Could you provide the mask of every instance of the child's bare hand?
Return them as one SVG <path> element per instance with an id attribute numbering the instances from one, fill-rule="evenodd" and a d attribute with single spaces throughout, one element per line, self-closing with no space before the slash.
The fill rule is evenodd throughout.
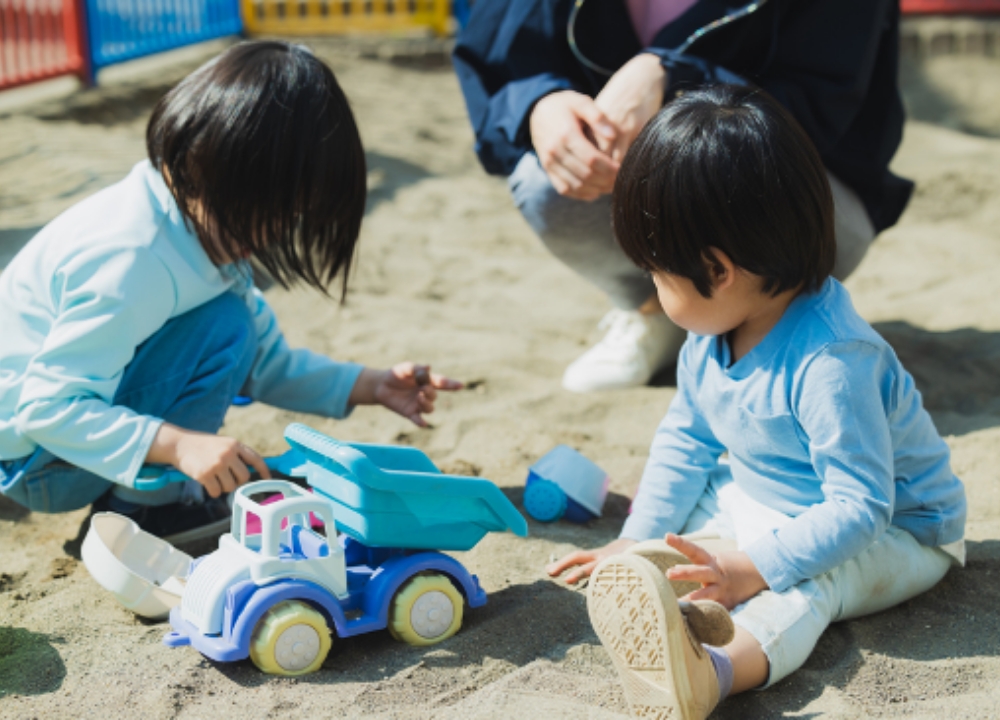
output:
<path id="1" fill-rule="evenodd" d="M 568 584 L 574 584 L 583 579 L 590 576 L 597 564 L 606 558 L 623 552 L 637 541 L 626 538 L 620 538 L 600 548 L 572 552 L 561 559 L 547 566 L 546 570 L 550 576 L 555 577 L 570 568 L 577 568 L 563 579 Z"/>
<path id="2" fill-rule="evenodd" d="M 767 588 L 767 584 L 745 552 L 727 552 L 713 555 L 700 546 L 672 533 L 666 536 L 666 543 L 683 554 L 691 561 L 692 565 L 676 565 L 667 571 L 667 579 L 702 583 L 703 588 L 688 594 L 687 600 L 714 600 L 730 610 Z"/>
<path id="3" fill-rule="evenodd" d="M 251 473 L 250 468 L 256 469 L 263 478 L 270 478 L 270 472 L 262 457 L 254 450 L 234 439 L 216 435 L 185 430 L 163 423 L 147 456 L 147 462 L 170 464 L 202 485 L 211 497 L 215 498 L 226 492 L 231 492 L 249 480 Z"/>
<path id="4" fill-rule="evenodd" d="M 422 428 L 428 426 L 422 415 L 433 412 L 438 390 L 449 391 L 459 390 L 463 387 L 462 383 L 431 372 L 429 366 L 405 362 L 386 370 L 377 370 L 366 368 L 359 377 L 349 399 L 350 405 L 369 404 L 380 404 L 406 418 Z"/>

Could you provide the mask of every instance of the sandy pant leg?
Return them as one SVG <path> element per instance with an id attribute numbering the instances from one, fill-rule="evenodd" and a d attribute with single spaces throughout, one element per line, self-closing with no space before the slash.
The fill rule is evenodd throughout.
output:
<path id="1" fill-rule="evenodd" d="M 766 590 L 733 610 L 733 621 L 748 631 L 761 645 L 770 662 L 770 675 L 763 688 L 772 685 L 798 669 L 807 659 L 824 630 L 830 623 L 879 612 L 926 592 L 942 579 L 953 562 L 952 558 L 939 548 L 921 546 L 910 533 L 893 526 L 888 529 L 880 539 L 859 555 L 828 572 L 779 593 Z"/>
<path id="2" fill-rule="evenodd" d="M 730 518 L 720 505 L 719 493 L 732 486 L 733 481 L 729 462 L 721 461 L 711 473 L 705 490 L 688 519 L 680 534 L 693 542 L 723 538 L 736 540 L 736 535 Z"/>

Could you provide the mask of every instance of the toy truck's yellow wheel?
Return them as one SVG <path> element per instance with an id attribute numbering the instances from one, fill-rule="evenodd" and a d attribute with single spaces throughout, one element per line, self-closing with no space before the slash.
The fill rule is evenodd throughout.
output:
<path id="1" fill-rule="evenodd" d="M 440 642 L 454 635 L 461 627 L 464 605 L 464 598 L 447 577 L 440 574 L 426 574 L 414 577 L 405 584 L 397 594 L 392 604 L 389 630 L 393 637 L 414 646 L 425 646 Z"/>
<path id="2" fill-rule="evenodd" d="M 332 646 L 331 634 L 323 615 L 306 603 L 298 601 L 285 601 L 275 605 L 261 618 L 254 630 L 250 645 L 250 656 L 255 665 L 265 673 L 289 676 L 302 675 L 316 671 L 322 664 Z"/>

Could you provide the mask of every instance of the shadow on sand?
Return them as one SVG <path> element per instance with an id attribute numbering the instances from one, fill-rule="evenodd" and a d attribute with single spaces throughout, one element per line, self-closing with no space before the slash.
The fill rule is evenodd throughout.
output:
<path id="1" fill-rule="evenodd" d="M 940 431 L 945 434 L 963 434 L 1000 424 L 1000 352 L 1000 332 L 991 332 L 968 328 L 939 332 L 924 330 L 904 321 L 875 323 L 874 327 L 894 349 L 903 365 L 913 376 L 923 397 L 924 406 L 934 416 Z"/>
<path id="2" fill-rule="evenodd" d="M 54 692 L 60 688 L 66 675 L 66 668 L 60 655 L 52 643 L 63 643 L 62 639 L 32 632 L 22 628 L 0 627 L 0 698 L 10 695 L 39 695 Z"/>
<path id="3" fill-rule="evenodd" d="M 457 635 L 441 644 L 427 647 L 412 647 L 394 640 L 387 630 L 345 639 L 335 638 L 333 649 L 321 670 L 298 680 L 317 685 L 363 682 L 376 684 L 388 678 L 393 678 L 394 694 L 400 691 L 400 685 L 420 681 L 411 677 L 413 668 L 418 665 L 424 673 L 479 666 L 490 659 L 507 661 L 520 667 L 540 658 L 559 659 L 570 644 L 586 640 L 597 643 L 589 624 L 584 594 L 547 580 L 538 580 L 529 585 L 513 585 L 490 593 L 486 606 L 466 610 L 462 629 Z M 213 667 L 233 682 L 243 687 L 256 687 L 276 680 L 258 671 L 249 661 L 234 663 L 212 663 Z"/>
<path id="4" fill-rule="evenodd" d="M 899 74 L 900 87 L 908 119 L 944 126 L 970 135 L 995 138 L 1000 137 L 1000 128 L 977 117 L 976 108 L 944 94 L 930 79 L 930 67 L 939 60 L 948 60 L 947 56 L 920 59 L 910 56 L 905 56 L 901 60 Z M 991 102 L 990 94 L 984 90 L 972 105 L 978 102 L 986 104 Z M 984 62 L 997 62 L 991 57 Z"/>

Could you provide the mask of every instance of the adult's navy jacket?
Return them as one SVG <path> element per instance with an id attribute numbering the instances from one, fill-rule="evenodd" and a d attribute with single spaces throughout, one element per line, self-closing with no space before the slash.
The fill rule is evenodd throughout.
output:
<path id="1" fill-rule="evenodd" d="M 817 146 L 827 169 L 859 193 L 877 230 L 894 225 L 908 202 L 913 183 L 889 173 L 888 165 L 901 140 L 904 115 L 897 84 L 899 0 L 761 0 L 736 11 L 723 0 L 701 0 L 659 32 L 648 49 L 641 46 L 623 0 L 478 0 L 454 50 L 454 62 L 477 138 L 476 151 L 486 171 L 508 176 L 522 155 L 531 148 L 527 121 L 534 104 L 546 94 L 567 88 L 595 97 L 613 72 L 642 50 L 658 53 L 668 71 L 668 99 L 683 88 L 738 77 L 764 88 L 794 115 Z M 569 25 L 574 4 L 580 6 L 573 23 Z M 575 37 L 576 54 L 570 44 L 569 29 Z"/>

